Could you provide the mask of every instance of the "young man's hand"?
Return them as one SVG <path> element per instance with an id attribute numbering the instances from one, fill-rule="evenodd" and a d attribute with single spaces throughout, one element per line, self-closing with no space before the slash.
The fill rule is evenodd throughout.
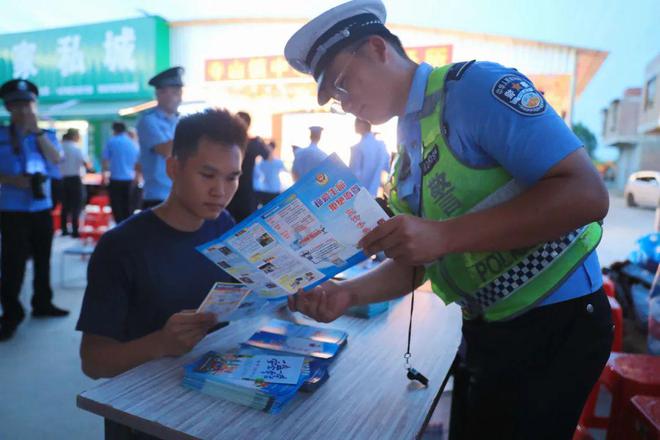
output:
<path id="1" fill-rule="evenodd" d="M 410 215 L 398 215 L 379 225 L 362 238 L 359 244 L 366 255 L 372 255 L 382 251 L 390 258 L 400 263 L 415 266 L 430 263 L 447 253 L 448 238 L 441 230 L 443 226 L 442 222 L 425 219 Z"/>
<path id="2" fill-rule="evenodd" d="M 308 292 L 303 292 L 302 290 L 288 298 L 288 306 L 291 311 L 298 311 L 320 322 L 329 322 L 333 321 L 345 313 L 346 311 L 354 302 L 353 296 L 349 290 L 341 285 L 332 281 L 328 281 Z"/>
<path id="3" fill-rule="evenodd" d="M 161 330 L 159 339 L 163 356 L 178 356 L 189 352 L 207 334 L 208 330 L 216 324 L 216 319 L 214 314 L 210 313 L 196 313 L 191 310 L 185 310 L 171 316 Z"/>

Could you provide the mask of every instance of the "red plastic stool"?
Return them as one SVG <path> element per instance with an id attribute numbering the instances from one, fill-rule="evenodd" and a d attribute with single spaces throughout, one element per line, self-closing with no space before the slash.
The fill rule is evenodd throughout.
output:
<path id="1" fill-rule="evenodd" d="M 614 297 L 608 296 L 609 304 L 610 302 L 612 320 L 614 325 L 614 334 L 611 351 L 616 352 L 622 352 L 623 328 L 623 314 L 621 306 L 618 302 Z"/>
<path id="2" fill-rule="evenodd" d="M 100 195 L 93 196 L 90 200 L 88 204 L 91 205 L 95 205 L 101 207 L 109 206 L 110 204 L 109 196 L 104 194 L 100 194 Z"/>
<path id="3" fill-rule="evenodd" d="M 610 297 L 614 298 L 615 296 L 615 287 L 614 283 L 608 275 L 603 275 L 603 288 L 607 296 Z"/>
<path id="4" fill-rule="evenodd" d="M 59 203 L 52 209 L 51 213 L 53 225 L 53 232 L 57 231 L 61 229 L 61 204 Z"/>
<path id="5" fill-rule="evenodd" d="M 594 440 L 594 439 L 589 433 L 587 429 L 579 425 L 578 425 L 574 434 L 572 440 Z"/>
<path id="6" fill-rule="evenodd" d="M 634 395 L 643 395 L 660 396 L 660 357 L 656 356 L 632 354 L 612 353 L 608 362 L 586 403 L 578 424 L 589 430 L 596 429 L 607 430 L 607 439 L 620 439 L 627 438 L 624 431 L 626 416 L 629 410 L 630 400 Z"/>
<path id="7" fill-rule="evenodd" d="M 629 417 L 626 418 L 630 426 L 629 427 L 630 436 L 625 438 L 637 440 L 656 440 L 660 439 L 660 397 L 656 396 L 634 396 L 631 400 L 631 411 Z"/>

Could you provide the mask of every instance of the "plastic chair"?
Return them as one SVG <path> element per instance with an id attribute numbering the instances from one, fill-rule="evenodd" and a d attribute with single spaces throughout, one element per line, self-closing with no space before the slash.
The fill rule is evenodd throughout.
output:
<path id="1" fill-rule="evenodd" d="M 105 194 L 100 194 L 92 197 L 90 199 L 88 204 L 97 206 L 102 207 L 109 206 L 110 204 L 109 196 Z"/>
<path id="2" fill-rule="evenodd" d="M 608 296 L 608 300 L 610 304 L 612 320 L 614 324 L 614 334 L 611 351 L 614 352 L 622 352 L 623 332 L 624 323 L 623 320 L 623 311 L 620 305 L 616 299 L 612 296 Z"/>
<path id="3" fill-rule="evenodd" d="M 630 412 L 631 398 L 636 395 L 643 395 L 660 396 L 660 357 L 654 356 L 634 354 L 612 353 L 608 362 L 586 403 L 578 423 L 591 433 L 600 430 L 606 431 L 607 439 L 615 439 L 630 438 L 625 436 L 626 416 Z"/>
<path id="4" fill-rule="evenodd" d="M 603 275 L 603 288 L 607 296 L 610 297 L 615 298 L 616 294 L 615 293 L 615 285 L 611 278 L 607 275 Z"/>
<path id="5" fill-rule="evenodd" d="M 660 397 L 656 396 L 638 396 L 632 397 L 630 408 L 631 409 L 629 417 L 625 417 L 628 424 L 624 433 L 628 439 L 635 440 L 656 440 L 660 439 Z"/>
<path id="6" fill-rule="evenodd" d="M 61 204 L 59 203 L 52 209 L 51 213 L 53 226 L 53 231 L 55 232 L 61 229 Z"/>

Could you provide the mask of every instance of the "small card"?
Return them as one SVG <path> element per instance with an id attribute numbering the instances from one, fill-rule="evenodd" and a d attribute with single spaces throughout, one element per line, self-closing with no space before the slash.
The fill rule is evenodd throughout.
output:
<path id="1" fill-rule="evenodd" d="M 236 283 L 232 283 L 216 282 L 213 286 L 202 303 L 197 310 L 197 313 L 203 312 L 206 313 L 213 313 L 216 317 L 218 321 L 223 321 L 240 306 L 245 297 L 249 294 L 250 290 L 242 284 Z"/>
<path id="2" fill-rule="evenodd" d="M 264 355 L 255 355 L 244 362 L 235 374 L 243 379 L 262 381 L 270 383 L 289 384 L 297 384 L 300 378 L 304 361 L 304 357 L 294 356 Z"/>

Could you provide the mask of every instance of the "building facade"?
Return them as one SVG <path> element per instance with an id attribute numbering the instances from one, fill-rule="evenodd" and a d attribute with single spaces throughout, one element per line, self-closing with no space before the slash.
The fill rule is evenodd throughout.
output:
<path id="1" fill-rule="evenodd" d="M 625 90 L 622 98 L 613 100 L 608 107 L 603 110 L 603 122 L 601 135 L 605 144 L 619 148 L 619 154 L 615 184 L 617 189 L 623 190 L 626 182 L 631 173 L 642 170 L 660 171 L 660 106 L 659 102 L 660 94 L 656 86 L 657 79 L 660 74 L 660 53 L 645 67 L 644 88 L 632 88 Z"/>

